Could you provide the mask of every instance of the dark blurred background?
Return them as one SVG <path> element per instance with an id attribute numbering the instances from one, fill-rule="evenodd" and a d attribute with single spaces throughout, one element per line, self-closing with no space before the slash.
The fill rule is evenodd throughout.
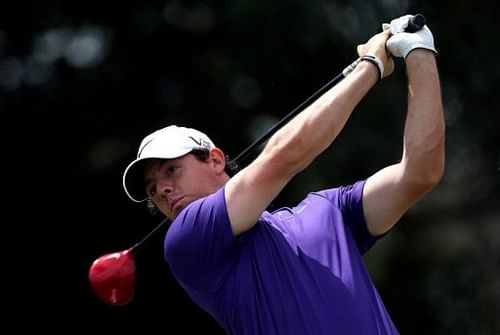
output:
<path id="1" fill-rule="evenodd" d="M 165 334 L 223 334 L 218 325 L 190 301 L 171 276 L 162 256 L 163 233 L 151 239 L 136 256 L 137 272 L 136 294 L 130 304 L 120 307 L 104 306 L 93 294 L 86 276 L 93 260 L 104 254 L 126 249 L 150 232 L 162 219 L 148 214 L 144 206 L 130 202 L 122 189 L 121 178 L 126 165 L 133 159 L 140 141 L 147 133 L 169 124 L 192 126 L 205 132 L 233 158 L 274 123 L 306 99 L 356 58 L 355 47 L 381 29 L 381 23 L 408 13 L 424 13 L 436 40 L 447 124 L 447 162 L 445 175 L 439 186 L 402 218 L 398 226 L 367 254 L 366 261 L 388 309 L 402 334 L 500 334 L 500 123 L 498 85 L 500 76 L 498 2 L 453 0 L 434 2 L 418 0 L 396 1 L 305 1 L 293 0 L 171 1 L 167 0 L 119 1 L 71 1 L 2 2 L 0 10 L 0 111 L 4 122 L 6 141 L 4 161 L 9 158 L 7 185 L 13 186 L 9 198 L 18 203 L 7 209 L 17 219 L 4 229 L 14 229 L 19 240 L 7 257 L 6 277 L 22 288 L 7 287 L 6 294 L 14 297 L 8 309 L 10 314 L 38 320 L 36 325 L 54 329 L 149 333 L 158 328 Z M 295 178 L 276 201 L 290 206 L 308 190 L 354 182 L 399 159 L 406 98 L 404 63 L 398 58 L 394 75 L 378 83 L 356 110 L 339 139 L 310 168 Z"/>

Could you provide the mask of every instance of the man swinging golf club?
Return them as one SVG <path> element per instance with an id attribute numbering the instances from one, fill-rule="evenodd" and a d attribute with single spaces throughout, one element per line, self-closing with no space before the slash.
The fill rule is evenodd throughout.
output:
<path id="1" fill-rule="evenodd" d="M 123 178 L 124 187 L 128 197 L 137 202 L 149 201 L 171 221 L 164 242 L 164 257 L 176 279 L 196 304 L 209 313 L 228 334 L 301 334 L 399 334 L 364 265 L 363 256 L 378 239 L 385 235 L 410 207 L 438 183 L 443 173 L 445 128 L 433 35 L 427 26 L 413 33 L 404 32 L 412 15 L 405 15 L 383 25 L 383 30 L 356 48 L 359 58 L 349 75 L 274 133 L 257 158 L 232 177 L 226 171 L 226 155 L 204 133 L 191 128 L 172 125 L 154 132 L 143 139 L 136 159 L 127 166 Z M 408 103 L 401 160 L 351 184 L 310 192 L 298 205 L 269 212 L 266 208 L 294 176 L 306 168 L 319 155 L 334 142 L 356 106 L 376 83 L 394 71 L 393 57 L 403 57 L 408 78 Z"/>

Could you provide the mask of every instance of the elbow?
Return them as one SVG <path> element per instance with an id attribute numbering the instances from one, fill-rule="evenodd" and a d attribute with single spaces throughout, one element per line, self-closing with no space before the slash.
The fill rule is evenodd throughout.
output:
<path id="1" fill-rule="evenodd" d="M 423 178 L 430 186 L 432 188 L 438 184 L 444 176 L 445 170 L 445 160 L 444 147 L 440 146 L 438 151 L 430 157 L 434 157 L 428 160 L 426 166 L 423 170 Z"/>
<path id="2" fill-rule="evenodd" d="M 439 166 L 434 167 L 424 175 L 423 180 L 426 185 L 431 189 L 435 187 L 435 186 L 439 184 L 444 175 L 444 162 L 443 164 L 439 164 Z"/>
<path id="3" fill-rule="evenodd" d="M 405 169 L 405 173 L 409 178 L 413 184 L 417 185 L 425 190 L 430 190 L 440 183 L 445 173 L 445 155 L 444 138 L 443 138 L 435 145 L 421 145 L 418 147 L 413 147 L 413 150 L 406 150 L 403 159 Z"/>
<path id="4" fill-rule="evenodd" d="M 422 192 L 426 192 L 431 190 L 439 184 L 442 179 L 444 175 L 445 168 L 444 159 L 440 159 L 427 164 L 416 172 L 411 174 L 413 176 L 412 180 L 414 185 L 418 187 Z"/>
<path id="5" fill-rule="evenodd" d="M 443 156 L 439 161 L 438 165 L 435 169 L 433 176 L 434 176 L 434 182 L 436 186 L 439 182 L 440 182 L 444 175 L 445 171 L 445 160 Z"/>
<path id="6" fill-rule="evenodd" d="M 415 189 L 418 189 L 422 193 L 429 191 L 439 184 L 444 175 L 445 169 L 445 164 L 444 155 L 434 155 L 432 159 L 404 160 L 405 171 L 404 173 L 406 181 Z"/>

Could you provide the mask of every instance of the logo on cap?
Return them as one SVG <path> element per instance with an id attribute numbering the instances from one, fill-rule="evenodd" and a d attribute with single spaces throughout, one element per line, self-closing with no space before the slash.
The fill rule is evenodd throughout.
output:
<path id="1" fill-rule="evenodd" d="M 210 148 L 210 143 L 204 139 L 203 138 L 199 138 L 199 140 L 196 140 L 194 137 L 190 136 L 188 137 L 195 142 L 198 146 L 201 146 L 206 148 Z"/>

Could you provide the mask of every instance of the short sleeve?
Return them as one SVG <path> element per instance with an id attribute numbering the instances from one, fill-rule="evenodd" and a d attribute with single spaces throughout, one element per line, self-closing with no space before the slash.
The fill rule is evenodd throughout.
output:
<path id="1" fill-rule="evenodd" d="M 345 223 L 351 231 L 356 242 L 358 248 L 362 254 L 367 252 L 379 238 L 373 236 L 369 233 L 364 214 L 363 205 L 363 190 L 365 183 L 364 179 L 353 184 L 331 189 L 321 191 L 316 193 L 329 199 L 341 212 Z"/>
<path id="2" fill-rule="evenodd" d="M 237 242 L 232 233 L 225 203 L 224 187 L 206 197 L 196 200 L 181 211 L 169 228 L 165 237 L 164 246 L 164 253 L 166 261 L 179 281 L 192 287 L 205 290 L 214 288 L 227 271 L 236 257 L 235 249 Z"/>

